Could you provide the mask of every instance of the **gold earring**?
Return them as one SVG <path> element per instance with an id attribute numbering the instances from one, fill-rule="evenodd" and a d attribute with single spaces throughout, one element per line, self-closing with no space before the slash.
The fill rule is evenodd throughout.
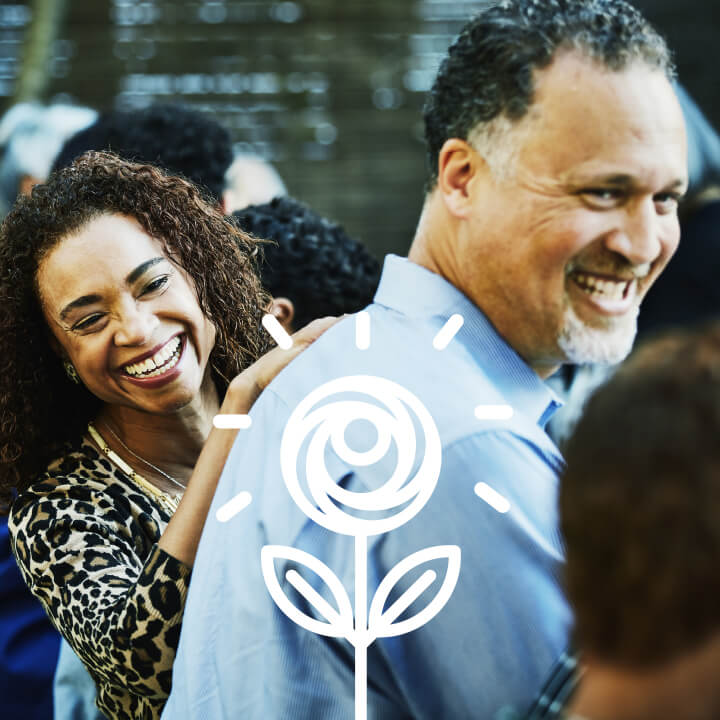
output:
<path id="1" fill-rule="evenodd" d="M 71 381 L 76 384 L 80 384 L 80 378 L 73 364 L 69 360 L 65 360 L 63 363 L 64 371 L 65 369 L 66 374 Z"/>

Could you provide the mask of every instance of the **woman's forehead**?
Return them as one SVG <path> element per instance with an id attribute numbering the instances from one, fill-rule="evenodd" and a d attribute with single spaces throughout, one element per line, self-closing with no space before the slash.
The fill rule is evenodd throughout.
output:
<path id="1" fill-rule="evenodd" d="M 102 215 L 93 219 L 76 232 L 60 240 L 51 251 L 46 254 L 39 264 L 37 276 L 38 290 L 44 302 L 74 294 L 94 291 L 100 287 L 125 283 L 129 273 L 145 263 L 156 258 L 166 258 L 162 243 L 145 232 L 134 218 L 120 215 Z"/>

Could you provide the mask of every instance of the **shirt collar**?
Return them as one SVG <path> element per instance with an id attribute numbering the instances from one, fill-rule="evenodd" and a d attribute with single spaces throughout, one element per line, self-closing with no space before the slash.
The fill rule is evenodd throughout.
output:
<path id="1" fill-rule="evenodd" d="M 439 318 L 443 324 L 455 312 L 463 316 L 465 331 L 456 338 L 463 343 L 475 361 L 504 395 L 508 403 L 542 427 L 562 404 L 560 399 L 507 343 L 497 332 L 483 312 L 455 287 L 439 275 L 407 259 L 389 254 L 385 259 L 383 271 L 374 302 L 400 312 L 411 318 L 432 317 Z"/>

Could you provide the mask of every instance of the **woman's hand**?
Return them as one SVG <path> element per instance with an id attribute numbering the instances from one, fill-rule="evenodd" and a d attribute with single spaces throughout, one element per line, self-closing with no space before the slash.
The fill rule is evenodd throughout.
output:
<path id="1" fill-rule="evenodd" d="M 238 431 L 213 427 L 201 452 L 183 497 L 178 508 L 159 541 L 159 546 L 174 557 L 189 566 L 193 565 L 201 534 L 221 472 Z M 326 317 L 314 321 L 293 335 L 293 346 L 286 351 L 278 347 L 265 354 L 231 382 L 220 410 L 221 413 L 247 413 L 260 393 L 284 367 L 340 318 Z"/>
<path id="2" fill-rule="evenodd" d="M 342 318 L 330 316 L 314 320 L 310 323 L 292 335 L 293 345 L 287 350 L 277 347 L 269 351 L 230 382 L 225 399 L 220 410 L 221 413 L 247 413 L 257 398 L 267 385 L 295 358 L 327 330 Z"/>

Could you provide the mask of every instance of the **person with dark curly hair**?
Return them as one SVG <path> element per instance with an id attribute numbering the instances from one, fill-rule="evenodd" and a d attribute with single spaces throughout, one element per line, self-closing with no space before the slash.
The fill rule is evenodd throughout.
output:
<path id="1" fill-rule="evenodd" d="M 230 133 L 217 121 L 200 112 L 179 104 L 156 104 L 139 110 L 105 112 L 91 125 L 68 138 L 52 165 L 54 170 L 68 166 L 75 158 L 88 151 L 110 151 L 128 160 L 155 164 L 175 175 L 181 175 L 208 191 L 217 203 L 222 204 L 226 174 L 234 159 Z"/>
<path id="2" fill-rule="evenodd" d="M 377 288 L 381 266 L 363 245 L 349 236 L 341 226 L 321 216 L 297 200 L 287 196 L 275 198 L 269 203 L 249 206 L 232 214 L 235 221 L 246 233 L 271 241 L 264 245 L 259 270 L 262 284 L 273 297 L 272 313 L 289 333 L 315 319 L 328 315 L 340 315 L 356 312 L 370 303 Z"/>
<path id="3" fill-rule="evenodd" d="M 26 582 L 90 672 L 98 688 L 98 707 L 112 720 L 158 717 L 167 697 L 188 584 L 202 527 L 234 433 L 212 428 L 216 413 L 245 414 L 269 379 L 331 322 L 323 319 L 297 334 L 292 351 L 274 350 L 262 357 L 269 344 L 259 324 L 269 301 L 253 268 L 256 242 L 232 224 L 192 184 L 149 165 L 132 164 L 106 153 L 89 153 L 20 200 L 0 227 L 0 502 L 9 510 L 13 550 Z"/>
<path id="4" fill-rule="evenodd" d="M 671 83 L 673 67 L 665 42 L 636 10 L 621 0 L 504 0 L 485 4 L 452 45 L 438 72 L 425 112 L 431 173 L 423 210 L 407 258 L 386 257 L 379 288 L 365 315 L 343 321 L 276 379 L 253 410 L 253 427 L 238 436 L 215 499 L 219 504 L 247 491 L 257 498 L 238 522 L 207 522 L 189 597 L 166 717 L 173 720 L 240 714 L 245 718 L 346 718 L 359 710 L 374 718 L 493 718 L 529 706 L 568 639 L 572 617 L 562 589 L 563 550 L 557 526 L 556 491 L 563 458 L 543 428 L 560 403 L 543 381 L 563 363 L 620 358 L 632 347 L 639 304 L 678 244 L 677 202 L 687 186 L 686 141 L 682 113 Z M 394 414 L 412 396 L 433 419 L 442 458 L 431 494 L 418 514 L 390 532 L 370 536 L 353 619 L 344 604 L 322 605 L 306 587 L 317 588 L 317 576 L 303 569 L 297 550 L 325 562 L 324 575 L 353 585 L 354 549 L 340 523 L 320 531 L 305 515 L 324 525 L 337 498 L 350 498 L 354 509 L 407 507 L 430 440 L 391 430 L 369 413 Z M 297 473 L 283 454 L 284 428 L 310 405 L 327 382 L 362 394 L 362 403 L 346 404 L 372 408 L 341 435 L 323 425 L 305 447 L 284 445 L 297 451 Z M 413 552 L 442 547 L 448 555 L 426 566 L 432 587 L 392 574 Z M 302 627 L 286 605 L 268 605 L 266 582 L 311 619 Z M 405 634 L 382 613 L 393 580 L 394 609 L 416 629 Z M 273 568 L 281 586 L 256 562 L 262 546 L 281 547 Z M 448 603 L 429 619 L 431 599 L 451 586 Z M 322 482 L 306 471 L 322 449 Z M 451 574 L 451 548 L 462 552 L 462 569 Z M 399 470 L 402 451 L 408 452 L 407 475 Z M 337 583 L 331 589 L 336 603 L 344 602 Z M 297 501 L 299 483 L 312 499 Z"/>
<path id="5" fill-rule="evenodd" d="M 720 715 L 720 685 L 716 679 L 720 658 L 720 611 L 717 599 L 720 592 L 720 443 L 720 325 L 716 324 L 687 332 L 676 331 L 645 344 L 615 375 L 591 397 L 566 450 L 567 467 L 560 488 L 560 520 L 567 551 L 566 582 L 568 595 L 575 614 L 575 635 L 582 654 L 583 676 L 568 711 L 569 716 L 600 720 L 716 720 Z"/>

